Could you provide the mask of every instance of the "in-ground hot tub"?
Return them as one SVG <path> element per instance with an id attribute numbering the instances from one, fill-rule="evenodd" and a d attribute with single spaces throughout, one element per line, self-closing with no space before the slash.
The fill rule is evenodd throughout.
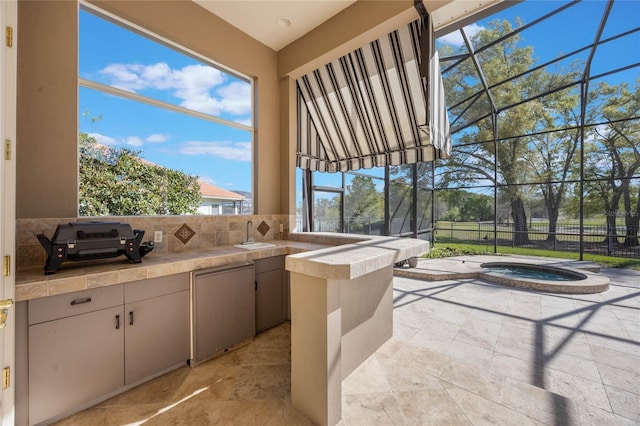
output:
<path id="1" fill-rule="evenodd" d="M 499 284 L 557 293 L 595 293 L 606 291 L 609 286 L 609 280 L 591 273 L 570 268 L 563 268 L 549 265 L 514 262 L 487 262 L 480 265 L 483 271 L 482 275 L 490 281 Z"/>
<path id="2" fill-rule="evenodd" d="M 492 262 L 488 263 L 484 263 L 480 266 L 491 272 L 515 278 L 526 279 L 532 279 L 550 281 L 577 281 L 587 279 L 586 275 L 582 273 L 566 269 L 552 266 L 520 263 L 506 262 Z"/>

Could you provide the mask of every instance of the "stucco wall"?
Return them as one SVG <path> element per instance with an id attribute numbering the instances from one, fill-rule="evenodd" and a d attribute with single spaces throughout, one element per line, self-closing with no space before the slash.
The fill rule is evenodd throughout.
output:
<path id="1" fill-rule="evenodd" d="M 16 204 L 16 217 L 62 217 L 75 216 L 77 209 L 77 43 L 77 7 L 75 2 L 55 1 L 48 2 L 20 1 L 18 5 L 18 66 L 17 83 Z"/>

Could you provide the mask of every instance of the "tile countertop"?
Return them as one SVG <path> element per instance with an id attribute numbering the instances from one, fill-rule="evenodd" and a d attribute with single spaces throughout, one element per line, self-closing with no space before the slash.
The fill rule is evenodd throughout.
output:
<path id="1" fill-rule="evenodd" d="M 292 233 L 287 241 L 276 240 L 267 242 L 276 246 L 271 248 L 247 250 L 231 246 L 219 246 L 214 249 L 176 253 L 158 254 L 150 253 L 143 258 L 142 263 L 130 263 L 125 257 L 99 261 L 64 262 L 60 270 L 50 275 L 44 275 L 42 268 L 37 268 L 21 271 L 16 275 L 15 300 L 22 301 L 38 298 L 169 275 L 251 260 L 282 255 L 294 255 L 287 257 L 286 266 L 288 270 L 314 276 L 337 279 L 351 279 L 393 263 L 428 251 L 428 243 L 420 240 L 402 238 L 322 233 Z"/>
<path id="2" fill-rule="evenodd" d="M 293 237 L 302 238 L 322 242 L 330 246 L 317 250 L 300 252 L 286 257 L 286 267 L 288 271 L 326 279 L 351 280 L 391 265 L 396 262 L 420 255 L 429 251 L 429 242 L 411 238 L 368 236 L 358 236 L 345 234 L 312 233 L 304 234 L 300 233 Z M 344 236 L 342 245 L 338 244 L 327 244 L 332 240 L 325 240 L 325 238 L 341 241 L 339 236 Z"/>

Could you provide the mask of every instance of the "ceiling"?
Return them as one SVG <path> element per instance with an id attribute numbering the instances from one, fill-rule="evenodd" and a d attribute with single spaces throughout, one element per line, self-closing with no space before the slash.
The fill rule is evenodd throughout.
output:
<path id="1" fill-rule="evenodd" d="M 192 0 L 196 3 L 262 43 L 277 51 L 281 49 L 329 19 L 356 1 L 357 0 Z"/>

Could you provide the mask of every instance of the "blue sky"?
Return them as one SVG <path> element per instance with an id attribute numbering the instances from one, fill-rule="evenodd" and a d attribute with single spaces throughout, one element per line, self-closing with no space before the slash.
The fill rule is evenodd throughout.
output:
<path id="1" fill-rule="evenodd" d="M 88 133 L 105 145 L 123 147 L 142 152 L 141 156 L 151 162 L 199 176 L 204 181 L 229 190 L 251 191 L 251 132 L 108 94 L 82 86 L 79 91 L 80 119 L 80 130 Z M 223 72 L 191 57 L 161 45 L 86 12 L 80 11 L 80 77 L 248 126 L 251 126 L 251 87 L 250 83 Z"/>
<path id="2" fill-rule="evenodd" d="M 247 125 L 251 124 L 251 83 L 206 65 L 200 61 L 131 32 L 82 10 L 80 16 L 80 77 Z M 251 132 L 195 118 L 109 95 L 87 88 L 80 88 L 80 130 L 89 133 L 105 144 L 139 150 L 143 158 L 158 164 L 199 176 L 205 181 L 229 190 L 251 191 Z M 606 2 L 602 0 L 586 0 L 568 9 L 545 22 L 521 33 L 522 43 L 534 45 L 534 54 L 539 64 L 593 42 Z M 593 75 L 640 61 L 640 33 L 635 33 L 598 50 L 594 59 Z M 560 6 L 560 1 L 528 0 L 466 27 L 471 35 L 483 28 L 493 19 L 507 19 L 514 23 L 517 15 L 526 24 Z M 640 0 L 616 0 L 603 35 L 604 39 L 640 25 Z M 632 84 L 638 76 L 638 67 L 606 78 L 612 85 L 626 80 Z M 316 173 L 316 184 L 330 186 L 340 183 L 339 175 Z M 444 36 L 439 41 L 459 46 L 460 38 Z M 381 170 L 360 171 L 380 176 Z M 90 117 L 102 117 L 95 122 Z"/>

